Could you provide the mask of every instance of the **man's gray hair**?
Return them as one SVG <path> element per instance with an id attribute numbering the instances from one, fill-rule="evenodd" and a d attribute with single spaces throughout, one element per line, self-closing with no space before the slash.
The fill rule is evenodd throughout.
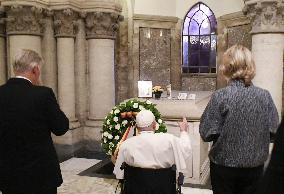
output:
<path id="1" fill-rule="evenodd" d="M 39 54 L 36 52 L 32 50 L 26 49 L 21 49 L 15 56 L 14 60 L 13 65 L 14 72 L 21 73 L 23 73 L 29 71 L 34 67 L 37 65 L 41 65 L 43 62 L 43 61 Z"/>

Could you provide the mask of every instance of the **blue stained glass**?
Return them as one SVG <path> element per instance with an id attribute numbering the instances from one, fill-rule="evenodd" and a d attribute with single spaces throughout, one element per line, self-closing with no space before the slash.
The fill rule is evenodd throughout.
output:
<path id="1" fill-rule="evenodd" d="M 183 33 L 184 35 L 188 35 L 188 27 L 190 23 L 190 18 L 186 17 L 184 23 Z"/>
<path id="2" fill-rule="evenodd" d="M 216 35 L 217 29 L 217 22 L 213 12 L 209 7 L 204 4 L 200 2 L 195 5 L 190 9 L 185 18 L 183 28 L 183 72 L 196 73 L 216 73 L 216 57 L 217 39 Z"/>
<path id="3" fill-rule="evenodd" d="M 197 11 L 199 10 L 199 4 L 196 4 L 196 5 L 192 7 L 190 11 L 188 12 L 187 17 L 191 18 L 196 12 Z"/>
<path id="4" fill-rule="evenodd" d="M 196 21 L 199 23 L 197 24 L 201 24 L 203 20 L 207 19 L 207 17 L 203 12 L 199 10 L 199 11 L 196 12 L 192 18 Z"/>
<path id="5" fill-rule="evenodd" d="M 200 56 L 199 58 L 199 53 L 197 52 L 192 52 L 191 54 L 190 52 L 190 57 L 189 66 L 198 66 L 199 64 Z"/>
<path id="6" fill-rule="evenodd" d="M 203 4 L 200 4 L 200 10 L 201 10 L 208 16 L 209 16 L 213 15 L 212 11 L 209 9 L 210 8 Z"/>
<path id="7" fill-rule="evenodd" d="M 183 38 L 183 54 L 184 58 L 183 56 L 183 62 L 184 66 L 188 66 L 188 38 L 189 37 L 185 36 Z"/>
<path id="8" fill-rule="evenodd" d="M 190 36 L 190 43 L 191 45 L 195 45 L 199 44 L 199 36 Z"/>
<path id="9" fill-rule="evenodd" d="M 200 48 L 201 50 L 205 50 L 209 51 L 211 48 L 210 36 L 200 36 L 200 41 L 199 45 L 200 43 Z"/>
<path id="10" fill-rule="evenodd" d="M 217 36 L 216 35 L 212 35 L 211 38 L 211 50 L 216 50 L 217 42 Z"/>
<path id="11" fill-rule="evenodd" d="M 211 26 L 210 25 L 211 29 L 211 31 L 214 35 L 216 33 L 217 29 L 217 23 L 214 15 L 213 15 L 209 17 L 210 22 Z"/>
<path id="12" fill-rule="evenodd" d="M 191 20 L 189 27 L 189 33 L 187 34 L 192 35 L 199 35 L 199 27 L 198 23 L 194 20 Z"/>
<path id="13" fill-rule="evenodd" d="M 200 35 L 210 34 L 211 30 L 210 24 L 211 25 L 209 20 L 208 19 L 207 17 L 202 23 L 201 26 L 200 31 Z"/>

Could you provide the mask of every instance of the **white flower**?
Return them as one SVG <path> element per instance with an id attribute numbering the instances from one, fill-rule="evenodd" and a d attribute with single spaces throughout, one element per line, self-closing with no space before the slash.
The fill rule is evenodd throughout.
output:
<path id="1" fill-rule="evenodd" d="M 118 122 L 118 117 L 114 117 L 113 120 L 113 121 Z"/>
<path id="2" fill-rule="evenodd" d="M 110 114 L 113 114 L 113 110 L 112 111 L 111 109 Z"/>
<path id="3" fill-rule="evenodd" d="M 109 134 L 108 132 L 104 132 L 103 134 L 106 138 Z"/>
<path id="4" fill-rule="evenodd" d="M 160 125 L 157 123 L 156 122 L 156 126 L 155 130 L 158 130 Z"/>
<path id="5" fill-rule="evenodd" d="M 140 105 L 139 106 L 140 111 L 141 110 L 145 110 L 144 106 Z"/>
<path id="6" fill-rule="evenodd" d="M 122 123 L 123 127 L 124 126 L 129 122 L 127 120 L 123 120 Z"/>
<path id="7" fill-rule="evenodd" d="M 108 136 L 108 139 L 112 139 L 113 137 L 110 133 Z"/>
<path id="8" fill-rule="evenodd" d="M 114 139 L 116 140 L 120 139 L 119 138 L 118 134 L 117 137 L 116 135 Z"/>
<path id="9" fill-rule="evenodd" d="M 114 114 L 118 114 L 120 111 L 121 110 L 117 109 L 114 111 Z"/>
<path id="10" fill-rule="evenodd" d="M 107 119 L 107 116 L 105 116 L 105 119 Z"/>
<path id="11" fill-rule="evenodd" d="M 107 123 L 107 125 L 110 125 L 110 120 L 108 118 Z"/>
<path id="12" fill-rule="evenodd" d="M 114 147 L 114 145 L 111 141 L 109 144 L 109 147 Z"/>
<path id="13" fill-rule="evenodd" d="M 138 108 L 139 103 L 138 105 L 138 103 L 134 103 L 133 106 L 133 108 Z"/>
<path id="14" fill-rule="evenodd" d="M 162 120 L 160 119 L 158 119 L 158 123 L 161 124 L 162 122 Z"/>
<path id="15" fill-rule="evenodd" d="M 109 126 L 109 129 L 112 130 L 112 126 Z"/>
<path id="16" fill-rule="evenodd" d="M 153 103 L 149 100 L 146 100 L 146 104 L 150 105 L 151 104 Z"/>
<path id="17" fill-rule="evenodd" d="M 108 152 L 108 155 L 112 155 L 112 151 L 110 149 Z"/>
<path id="18" fill-rule="evenodd" d="M 104 138 L 103 142 L 104 140 L 104 143 L 107 143 L 107 139 Z"/>
<path id="19" fill-rule="evenodd" d="M 104 137 L 104 133 L 102 133 L 101 136 L 102 139 Z"/>
<path id="20" fill-rule="evenodd" d="M 120 128 L 120 124 L 116 124 L 118 125 L 115 125 L 115 129 L 119 130 Z"/>

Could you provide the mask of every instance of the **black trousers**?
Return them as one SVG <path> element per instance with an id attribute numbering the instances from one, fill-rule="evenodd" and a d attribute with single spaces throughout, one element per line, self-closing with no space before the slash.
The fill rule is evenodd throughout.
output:
<path id="1" fill-rule="evenodd" d="M 35 191 L 25 192 L 27 191 L 23 192 L 18 192 L 20 193 L 16 192 L 18 193 L 12 192 L 11 192 L 7 191 L 9 192 L 3 191 L 2 190 L 2 194 L 57 194 L 57 187 L 54 188 L 40 191 L 33 192 Z"/>
<path id="2" fill-rule="evenodd" d="M 262 176 L 263 170 L 263 165 L 257 167 L 251 168 L 237 168 L 227 167 L 215 164 L 211 162 L 210 165 L 210 172 L 213 194 L 254 194 L 256 191 L 259 181 Z"/>

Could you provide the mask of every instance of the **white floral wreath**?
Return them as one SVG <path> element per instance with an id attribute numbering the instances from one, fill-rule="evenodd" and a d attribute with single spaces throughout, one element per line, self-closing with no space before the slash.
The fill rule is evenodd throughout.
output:
<path id="1" fill-rule="evenodd" d="M 155 117 L 157 124 L 156 132 L 167 132 L 165 124 L 161 119 L 161 115 L 155 106 L 157 106 L 148 100 L 142 102 L 136 99 L 121 103 L 117 106 L 115 106 L 105 118 L 103 123 L 103 127 L 101 132 L 102 136 L 102 149 L 109 155 L 113 155 L 117 147 L 117 145 L 124 141 L 127 135 L 126 132 L 129 127 L 136 127 L 136 120 L 135 118 L 138 112 L 145 109 L 152 111 Z"/>

